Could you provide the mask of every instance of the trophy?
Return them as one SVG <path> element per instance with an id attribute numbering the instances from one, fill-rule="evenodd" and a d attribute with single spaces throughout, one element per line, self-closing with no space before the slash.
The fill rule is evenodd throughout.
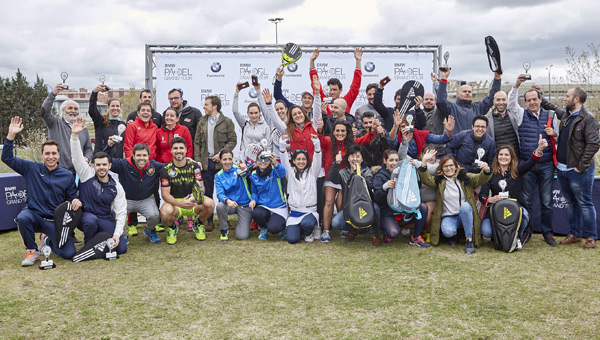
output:
<path id="1" fill-rule="evenodd" d="M 323 88 L 323 92 L 324 92 L 326 96 L 323 100 L 324 103 L 328 103 L 329 104 L 333 103 L 333 98 L 329 96 L 330 92 L 330 87 L 329 85 L 325 85 Z"/>
<path id="2" fill-rule="evenodd" d="M 268 143 L 267 139 L 262 138 L 264 139 L 261 139 L 260 143 L 263 150 L 263 151 L 261 154 L 261 158 L 265 159 L 266 158 L 270 158 L 271 154 L 271 153 L 268 149 Z"/>
<path id="3" fill-rule="evenodd" d="M 443 57 L 444 59 L 444 64 L 438 68 L 440 69 L 438 70 L 445 72 L 449 70 L 450 68 L 448 66 L 449 52 L 446 51 Z"/>
<path id="4" fill-rule="evenodd" d="M 412 124 L 413 120 L 413 115 L 410 114 L 406 116 L 406 120 L 409 125 L 405 128 L 405 132 L 414 132 L 415 129 L 414 128 Z"/>
<path id="5" fill-rule="evenodd" d="M 527 73 L 531 66 L 531 63 L 529 62 L 525 62 L 523 65 L 523 67 L 525 71 L 525 78 L 526 80 L 530 80 L 532 79 L 531 75 Z"/>
<path id="6" fill-rule="evenodd" d="M 498 194 L 504 199 L 510 198 L 509 197 L 509 192 L 507 191 L 505 191 L 507 184 L 506 180 L 503 179 L 499 181 L 498 184 L 500 187 L 502 191 Z"/>
<path id="7" fill-rule="evenodd" d="M 111 137 L 111 140 L 116 143 L 118 143 L 122 141 L 123 139 L 124 138 L 120 136 L 125 132 L 126 128 L 125 124 L 120 124 L 117 129 L 118 135 L 119 136 L 115 136 Z"/>
<path id="8" fill-rule="evenodd" d="M 117 257 L 117 253 L 113 251 L 113 247 L 115 243 L 114 239 L 111 238 L 106 241 L 106 246 L 108 249 L 108 251 L 105 256 L 105 260 L 110 261 L 115 260 Z"/>
<path id="9" fill-rule="evenodd" d="M 67 85 L 66 80 L 68 77 L 68 73 L 66 72 L 62 72 L 60 75 L 60 76 L 62 80 L 63 90 L 68 90 L 69 88 L 68 83 Z"/>
<path id="10" fill-rule="evenodd" d="M 110 91 L 110 87 L 108 87 L 108 86 L 104 84 L 106 79 L 105 75 L 101 75 L 99 78 L 100 81 L 104 87 L 106 91 Z"/>
<path id="11" fill-rule="evenodd" d="M 485 162 L 480 161 L 482 160 L 481 159 L 485 154 L 485 150 L 482 148 L 478 148 L 477 153 L 478 158 L 476 159 L 474 163 L 478 165 L 480 165 Z"/>
<path id="12" fill-rule="evenodd" d="M 51 253 L 51 248 L 47 245 L 46 245 L 42 247 L 41 251 L 45 258 L 45 260 L 41 262 L 40 266 L 38 267 L 42 270 L 45 270 L 55 268 L 56 266 L 51 259 L 49 261 L 49 257 Z"/>

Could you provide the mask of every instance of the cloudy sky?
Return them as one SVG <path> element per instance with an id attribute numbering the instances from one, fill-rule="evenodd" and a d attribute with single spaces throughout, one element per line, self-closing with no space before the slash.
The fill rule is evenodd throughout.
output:
<path id="1" fill-rule="evenodd" d="M 32 82 L 38 74 L 50 85 L 60 82 L 60 71 L 68 71 L 70 87 L 92 87 L 97 84 L 99 75 L 104 74 L 112 87 L 144 87 L 144 44 L 270 44 L 275 42 L 275 26 L 266 19 L 279 16 L 285 19 L 279 26 L 279 43 L 292 41 L 298 44 L 442 44 L 443 50 L 450 52 L 451 78 L 470 80 L 485 80 L 491 78 L 483 42 L 484 36 L 493 35 L 500 47 L 505 74 L 504 79 L 512 81 L 522 71 L 522 63 L 530 60 L 533 79 L 547 84 L 549 65 L 553 64 L 552 76 L 564 76 L 566 67 L 565 47 L 569 45 L 580 52 L 589 43 L 597 43 L 600 24 L 594 14 L 600 13 L 600 2 L 579 0 L 502 0 L 447 0 L 443 1 L 413 0 L 310 0 L 208 1 L 204 0 L 154 1 L 125 0 L 85 1 L 56 0 L 49 2 L 21 0 L 0 2 L 0 77 L 13 76 L 18 67 Z"/>

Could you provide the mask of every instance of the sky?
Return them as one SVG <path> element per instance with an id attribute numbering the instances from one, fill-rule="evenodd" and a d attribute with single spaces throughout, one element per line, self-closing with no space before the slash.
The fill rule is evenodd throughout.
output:
<path id="1" fill-rule="evenodd" d="M 66 71 L 69 75 L 67 82 L 73 88 L 85 87 L 90 89 L 99 83 L 98 77 L 103 74 L 112 88 L 144 87 L 145 44 L 274 44 L 276 27 L 267 18 L 281 17 L 285 20 L 278 25 L 279 43 L 294 42 L 298 44 L 413 44 L 442 45 L 442 50 L 450 53 L 451 78 L 473 81 L 492 79 L 485 51 L 484 37 L 491 34 L 499 44 L 504 72 L 503 81 L 513 82 L 523 70 L 523 62 L 532 63 L 529 72 L 537 83 L 548 84 L 548 69 L 550 65 L 553 82 L 565 75 L 567 67 L 565 49 L 568 45 L 581 52 L 590 43 L 598 43 L 599 22 L 594 15 L 600 12 L 600 2 L 577 0 L 502 0 L 447 0 L 441 1 L 419 0 L 371 0 L 367 1 L 311 0 L 208 1 L 204 0 L 152 1 L 127 0 L 83 1 L 56 0 L 49 2 L 22 0 L 0 2 L 0 77 L 12 77 L 19 68 L 32 83 L 38 75 L 51 85 L 61 82 L 60 73 Z"/>

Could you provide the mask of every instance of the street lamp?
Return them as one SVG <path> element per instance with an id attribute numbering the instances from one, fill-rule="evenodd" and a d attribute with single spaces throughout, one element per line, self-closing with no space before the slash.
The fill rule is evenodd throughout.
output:
<path id="1" fill-rule="evenodd" d="M 276 44 L 278 44 L 278 36 L 277 27 L 278 23 L 279 23 L 285 19 L 283 18 L 271 18 L 267 20 L 275 24 L 276 32 Z"/>
<path id="2" fill-rule="evenodd" d="M 548 93 L 549 97 L 549 101 L 553 100 L 552 99 L 551 94 L 551 69 L 553 65 L 551 64 L 549 68 L 545 68 L 549 71 L 548 72 L 549 88 Z"/>

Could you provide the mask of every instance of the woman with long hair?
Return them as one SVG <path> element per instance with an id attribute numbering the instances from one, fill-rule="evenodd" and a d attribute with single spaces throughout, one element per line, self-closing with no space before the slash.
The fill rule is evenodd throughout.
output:
<path id="1" fill-rule="evenodd" d="M 121 125 L 125 126 L 125 123 L 121 119 L 122 104 L 118 98 L 110 98 L 107 103 L 108 107 L 108 112 L 102 116 L 97 108 L 98 92 L 108 92 L 108 88 L 105 84 L 100 84 L 93 89 L 90 97 L 88 113 L 94 123 L 95 133 L 95 140 L 94 153 L 104 151 L 108 146 L 108 139 L 114 136 L 119 137 L 118 127 Z M 110 152 L 111 157 L 116 158 L 123 158 L 123 154 L 124 148 L 122 140 L 115 144 Z"/>
<path id="2" fill-rule="evenodd" d="M 241 82 L 237 82 L 236 88 L 232 104 L 232 111 L 236 121 L 241 130 L 241 135 L 240 148 L 241 152 L 245 153 L 246 146 L 250 144 L 260 144 L 263 139 L 270 141 L 271 133 L 271 128 L 262 113 L 259 104 L 255 102 L 250 102 L 247 107 L 247 112 L 244 117 L 239 111 L 239 95 Z M 254 87 L 260 97 L 261 96 L 260 87 Z M 246 155 L 244 154 L 244 159 L 246 159 Z"/>

